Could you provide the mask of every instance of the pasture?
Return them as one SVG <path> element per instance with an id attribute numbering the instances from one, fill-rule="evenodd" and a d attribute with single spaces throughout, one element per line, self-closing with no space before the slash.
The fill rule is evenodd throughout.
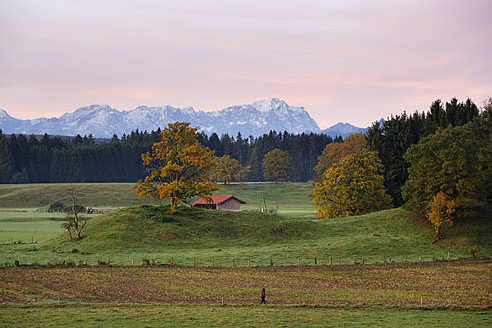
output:
<path id="1" fill-rule="evenodd" d="M 409 309 L 394 307 L 358 307 L 280 306 L 271 305 L 265 306 L 207 305 L 177 304 L 57 304 L 39 305 L 0 305 L 0 319 L 3 327 L 133 327 L 137 328 L 148 327 L 192 327 L 196 328 L 219 327 L 381 327 L 489 327 L 492 321 L 491 310 L 433 309 Z"/>
<path id="2" fill-rule="evenodd" d="M 491 325 L 492 263 L 486 259 L 492 256 L 490 212 L 485 211 L 471 222 L 461 222 L 444 232 L 446 238 L 432 245 L 433 227 L 413 221 L 411 214 L 400 208 L 365 215 L 323 221 L 313 220 L 315 212 L 310 202 L 311 184 L 285 184 L 250 183 L 226 185 L 216 194 L 232 194 L 248 203 L 242 209 L 259 210 L 263 201 L 279 214 L 218 212 L 181 208 L 177 216 L 166 215 L 167 206 L 150 207 L 143 204 L 162 205 L 156 200 L 139 200 L 131 188 L 133 184 L 78 184 L 81 205 L 116 211 L 102 215 L 92 215 L 84 233 L 87 237 L 79 242 L 71 241 L 61 227 L 63 214 L 42 212 L 52 202 L 69 203 L 70 184 L 0 185 L 0 265 L 8 266 L 0 271 L 0 325 L 7 327 L 42 326 L 118 326 L 139 327 L 192 326 L 196 327 L 255 326 L 359 327 L 373 325 L 384 327 L 405 326 L 487 326 Z M 267 307 L 256 306 L 259 290 L 267 287 Z M 477 261 L 463 260 L 471 257 L 485 258 Z"/>

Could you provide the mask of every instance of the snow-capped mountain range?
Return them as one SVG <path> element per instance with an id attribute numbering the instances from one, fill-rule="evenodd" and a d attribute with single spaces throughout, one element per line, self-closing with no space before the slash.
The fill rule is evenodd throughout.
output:
<path id="1" fill-rule="evenodd" d="M 58 118 L 40 118 L 29 120 L 24 120 L 13 118 L 5 111 L 0 108 L 0 128 L 3 134 L 41 134 L 74 136 L 78 134 L 82 136 L 91 134 L 95 137 L 104 138 L 110 138 L 115 134 L 120 137 L 137 129 L 141 131 L 150 131 L 165 127 L 168 123 L 181 122 L 190 122 L 192 127 L 199 126 L 200 130 L 209 135 L 215 132 L 219 135 L 228 134 L 235 137 L 239 131 L 244 137 L 251 136 L 258 136 L 273 130 L 280 132 L 285 131 L 296 134 L 306 132 L 325 133 L 333 137 L 339 135 L 343 137 L 355 132 L 363 132 L 367 129 L 358 128 L 346 123 L 341 123 L 322 131 L 317 124 L 303 107 L 290 106 L 280 99 L 273 98 L 266 100 L 262 100 L 246 105 L 231 106 L 221 110 L 212 112 L 196 111 L 191 107 L 182 109 L 169 106 L 157 107 L 141 106 L 129 111 L 119 111 L 107 105 L 93 105 L 80 108 L 71 113 L 66 113 Z"/>

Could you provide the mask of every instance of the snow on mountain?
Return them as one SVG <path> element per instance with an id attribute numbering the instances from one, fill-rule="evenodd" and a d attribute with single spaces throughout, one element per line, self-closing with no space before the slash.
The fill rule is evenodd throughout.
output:
<path id="1" fill-rule="evenodd" d="M 4 131 L 3 127 L 4 125 L 7 127 L 14 129 L 21 125 L 23 122 L 22 120 L 11 117 L 5 110 L 1 109 L 0 110 L 0 132 L 1 130 L 3 134 L 5 134 L 9 133 L 6 128 Z"/>
<path id="2" fill-rule="evenodd" d="M 332 134 L 332 128 L 321 131 L 317 124 L 303 107 L 289 106 L 285 101 L 275 98 L 270 99 L 257 101 L 251 104 L 233 106 L 217 111 L 208 112 L 196 111 L 191 107 L 182 109 L 169 106 L 155 107 L 141 106 L 129 111 L 120 111 L 107 105 L 95 105 L 79 108 L 71 113 L 66 113 L 58 118 L 39 118 L 31 120 L 22 120 L 13 118 L 4 111 L 0 109 L 0 128 L 4 134 L 16 133 L 29 134 L 35 134 L 66 135 L 70 136 L 91 134 L 95 137 L 110 138 L 115 134 L 120 137 L 137 129 L 141 131 L 152 131 L 178 121 L 183 122 L 189 122 L 193 127 L 197 126 L 206 133 L 228 134 L 235 137 L 239 131 L 244 136 L 258 136 L 273 130 L 281 132 L 286 131 L 297 134 L 305 132 L 324 133 L 334 136 L 339 135 L 345 136 L 345 131 L 349 131 L 351 127 L 357 129 L 349 124 L 343 126 L 345 130 Z"/>
<path id="3" fill-rule="evenodd" d="M 364 133 L 366 132 L 368 128 L 362 128 L 356 127 L 348 123 L 343 123 L 341 122 L 331 127 L 321 131 L 321 132 L 330 136 L 333 138 L 337 137 L 335 136 L 340 136 L 344 138 L 354 133 Z"/>

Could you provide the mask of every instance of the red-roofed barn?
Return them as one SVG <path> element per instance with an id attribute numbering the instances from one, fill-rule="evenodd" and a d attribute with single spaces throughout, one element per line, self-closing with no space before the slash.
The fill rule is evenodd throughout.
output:
<path id="1" fill-rule="evenodd" d="M 212 203 L 208 202 L 205 198 L 201 198 L 192 203 L 194 207 L 197 207 L 207 209 L 230 210 L 234 210 L 239 211 L 241 204 L 245 204 L 245 202 L 232 195 L 217 195 L 215 196 L 210 196 Z"/>

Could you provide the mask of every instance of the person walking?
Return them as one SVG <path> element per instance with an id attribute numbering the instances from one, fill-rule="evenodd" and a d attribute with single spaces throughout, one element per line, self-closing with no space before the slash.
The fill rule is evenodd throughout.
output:
<path id="1" fill-rule="evenodd" d="M 260 305 L 263 304 L 267 305 L 266 304 L 265 297 L 265 288 L 263 288 L 261 294 L 261 300 Z"/>

